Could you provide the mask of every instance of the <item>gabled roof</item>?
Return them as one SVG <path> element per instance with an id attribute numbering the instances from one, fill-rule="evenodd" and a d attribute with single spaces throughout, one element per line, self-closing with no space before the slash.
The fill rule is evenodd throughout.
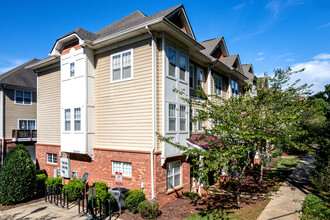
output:
<path id="1" fill-rule="evenodd" d="M 75 33 L 76 34 L 83 40 L 87 40 L 91 41 L 95 40 L 98 36 L 98 35 L 92 33 L 86 30 L 79 27 L 79 28 L 76 29 L 63 36 L 56 40 L 59 40 L 68 36 Z"/>
<path id="2" fill-rule="evenodd" d="M 220 38 L 215 38 L 201 42 L 200 43 L 201 45 L 205 47 L 205 49 L 203 50 L 201 50 L 201 52 L 210 57 L 211 57 L 211 55 L 214 51 L 223 38 L 224 37 L 218 37 Z"/>
<path id="3" fill-rule="evenodd" d="M 245 76 L 246 76 L 250 79 L 248 80 L 252 80 L 256 78 L 256 77 L 253 70 L 252 64 L 246 64 L 242 65 L 243 72 Z"/>
<path id="4" fill-rule="evenodd" d="M 223 58 L 221 61 L 222 62 L 228 66 L 230 67 L 234 67 L 233 66 L 238 56 L 238 54 L 234 54 L 236 55 L 231 55 Z"/>
<path id="5" fill-rule="evenodd" d="M 4 84 L 11 85 L 26 87 L 32 88 L 36 88 L 37 84 L 37 79 L 36 75 L 33 70 L 29 69 L 25 69 L 25 67 L 31 64 L 35 63 L 39 61 L 39 59 L 33 59 L 29 61 L 5 73 L 1 75 L 0 76 L 0 84 Z"/>

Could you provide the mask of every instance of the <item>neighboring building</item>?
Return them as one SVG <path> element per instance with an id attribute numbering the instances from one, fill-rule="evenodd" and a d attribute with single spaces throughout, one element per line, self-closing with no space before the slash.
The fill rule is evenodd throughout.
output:
<path id="1" fill-rule="evenodd" d="M 177 192 L 190 189 L 190 165 L 186 157 L 181 156 L 182 152 L 170 145 L 161 142 L 157 139 L 156 132 L 168 137 L 173 137 L 175 141 L 185 144 L 190 135 L 190 130 L 197 132 L 202 131 L 203 124 L 194 125 L 194 129 L 189 125 L 190 108 L 172 88 L 186 91 L 185 97 L 195 98 L 195 90 L 199 85 L 209 94 L 216 93 L 225 98 L 240 95 L 248 78 L 244 75 L 238 55 L 229 56 L 223 37 L 202 42 L 197 42 L 183 6 L 179 5 L 149 16 L 137 11 L 118 21 L 94 33 L 79 28 L 56 40 L 49 57 L 26 67 L 35 70 L 38 74 L 38 142 L 36 146 L 36 156 L 41 168 L 47 170 L 49 176 L 53 175 L 54 170 L 60 168 L 60 158 L 69 158 L 69 171 L 62 166 L 60 172 L 64 176 L 73 172 L 81 176 L 88 171 L 88 182 L 101 181 L 106 182 L 111 187 L 115 187 L 115 172 L 123 172 L 123 186 L 130 188 L 143 188 L 149 200 L 154 197 L 163 204 L 176 196 Z M 193 111 L 199 106 L 191 106 Z"/>
<path id="2" fill-rule="evenodd" d="M 25 67 L 39 61 L 38 59 L 33 59 L 1 75 L 0 76 L 0 89 L 1 87 L 0 103 L 1 121 L 0 119 L 1 133 L 1 152 L 2 159 L 12 147 L 20 143 L 25 145 L 29 151 L 33 160 L 35 160 L 35 147 L 34 145 L 37 140 L 37 101 L 36 97 L 37 77 L 33 70 L 25 69 Z"/>

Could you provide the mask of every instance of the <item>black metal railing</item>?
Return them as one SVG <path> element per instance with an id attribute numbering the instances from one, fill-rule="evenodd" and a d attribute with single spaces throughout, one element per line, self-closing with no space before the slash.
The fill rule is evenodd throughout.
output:
<path id="1" fill-rule="evenodd" d="M 12 139 L 16 140 L 17 142 L 18 140 L 19 139 L 29 139 L 31 142 L 32 140 L 37 138 L 37 130 L 19 130 L 15 129 L 13 130 L 12 131 Z"/>

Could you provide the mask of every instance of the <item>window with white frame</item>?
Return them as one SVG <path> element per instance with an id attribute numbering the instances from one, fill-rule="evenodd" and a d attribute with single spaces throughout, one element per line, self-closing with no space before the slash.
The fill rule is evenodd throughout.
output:
<path id="1" fill-rule="evenodd" d="M 176 104 L 174 104 L 170 103 L 169 105 L 168 122 L 168 130 L 171 131 L 176 131 Z"/>
<path id="2" fill-rule="evenodd" d="M 202 131 L 203 129 L 203 123 L 202 119 L 198 119 L 197 122 L 197 131 Z M 198 111 L 198 117 L 202 114 L 200 113 L 202 112 Z"/>
<path id="3" fill-rule="evenodd" d="M 132 175 L 132 164 L 130 163 L 124 162 L 112 161 L 112 174 L 116 174 L 114 173 L 118 172 L 122 173 L 123 176 L 126 176 L 131 177 Z"/>
<path id="4" fill-rule="evenodd" d="M 231 97 L 238 97 L 239 95 L 239 88 L 238 81 L 234 80 L 231 80 L 231 85 L 230 83 L 231 87 Z"/>
<path id="5" fill-rule="evenodd" d="M 70 64 L 70 77 L 76 76 L 75 75 L 75 63 L 73 62 L 71 63 Z"/>
<path id="6" fill-rule="evenodd" d="M 203 73 L 202 69 L 198 68 L 197 69 L 197 86 L 200 86 L 202 89 L 203 85 Z"/>
<path id="7" fill-rule="evenodd" d="M 111 55 L 111 59 L 112 65 L 111 71 L 112 77 L 111 75 L 112 82 L 119 81 L 127 79 L 131 79 L 133 74 L 132 73 L 132 49 L 130 50 L 128 50 Z"/>
<path id="8" fill-rule="evenodd" d="M 180 53 L 179 58 L 179 66 L 180 72 L 179 76 L 180 74 L 180 79 L 186 81 L 186 77 L 187 61 L 187 56 L 184 54 Z"/>
<path id="9" fill-rule="evenodd" d="M 64 130 L 66 131 L 70 131 L 71 129 L 71 109 L 65 109 L 64 112 L 65 127 Z"/>
<path id="10" fill-rule="evenodd" d="M 15 90 L 15 104 L 20 104 L 31 105 L 32 101 L 32 92 L 28 92 L 24 91 Z"/>
<path id="11" fill-rule="evenodd" d="M 47 163 L 50 163 L 57 164 L 57 154 L 47 153 Z"/>
<path id="12" fill-rule="evenodd" d="M 74 130 L 76 131 L 80 131 L 81 129 L 81 108 L 74 108 Z"/>
<path id="13" fill-rule="evenodd" d="M 194 89 L 194 66 L 195 65 L 191 64 L 189 66 L 189 84 L 190 88 Z"/>
<path id="14" fill-rule="evenodd" d="M 189 124 L 190 128 L 189 128 L 191 133 L 192 131 L 193 133 L 194 128 L 193 127 L 194 125 L 192 121 L 190 120 L 192 120 L 194 115 L 194 111 L 193 108 L 190 108 L 190 119 Z"/>
<path id="15" fill-rule="evenodd" d="M 168 74 L 171 76 L 176 77 L 176 50 L 174 48 L 170 47 L 168 47 L 168 53 L 169 69 Z"/>
<path id="16" fill-rule="evenodd" d="M 18 122 L 19 130 L 36 130 L 36 120 L 29 120 L 23 119 L 19 119 Z"/>
<path id="17" fill-rule="evenodd" d="M 180 131 L 184 131 L 188 130 L 186 128 L 187 119 L 186 106 L 180 105 Z"/>
<path id="18" fill-rule="evenodd" d="M 167 189 L 171 189 L 173 188 L 181 185 L 181 161 L 174 161 L 176 162 L 171 162 L 167 163 Z"/>
<path id="19" fill-rule="evenodd" d="M 214 75 L 214 94 L 216 94 L 220 96 L 222 95 L 222 78 L 218 75 Z"/>

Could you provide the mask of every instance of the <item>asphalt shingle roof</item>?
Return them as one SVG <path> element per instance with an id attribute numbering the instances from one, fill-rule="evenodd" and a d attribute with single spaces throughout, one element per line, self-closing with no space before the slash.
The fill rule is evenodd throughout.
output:
<path id="1" fill-rule="evenodd" d="M 35 58 L 1 75 L 0 76 L 0 84 L 6 84 L 19 86 L 32 88 L 36 88 L 37 86 L 37 77 L 33 70 L 29 69 L 25 69 L 25 65 L 26 66 L 39 61 L 40 60 Z"/>
<path id="2" fill-rule="evenodd" d="M 249 78 L 249 80 L 253 80 L 255 77 L 254 73 L 253 72 L 249 72 L 249 71 L 252 66 L 252 64 L 246 64 L 242 65 L 243 72 L 245 76 Z"/>
<path id="3" fill-rule="evenodd" d="M 209 57 L 211 57 L 211 53 L 213 52 L 215 48 L 223 38 L 224 37 L 218 37 L 220 38 L 216 38 L 208 40 L 201 42 L 200 43 L 201 45 L 205 47 L 205 49 L 203 50 L 201 50 L 201 52 Z"/>
<path id="4" fill-rule="evenodd" d="M 222 62 L 228 66 L 230 67 L 234 67 L 233 66 L 237 58 L 238 54 L 234 54 L 236 55 L 231 55 L 223 58 L 221 61 Z"/>

